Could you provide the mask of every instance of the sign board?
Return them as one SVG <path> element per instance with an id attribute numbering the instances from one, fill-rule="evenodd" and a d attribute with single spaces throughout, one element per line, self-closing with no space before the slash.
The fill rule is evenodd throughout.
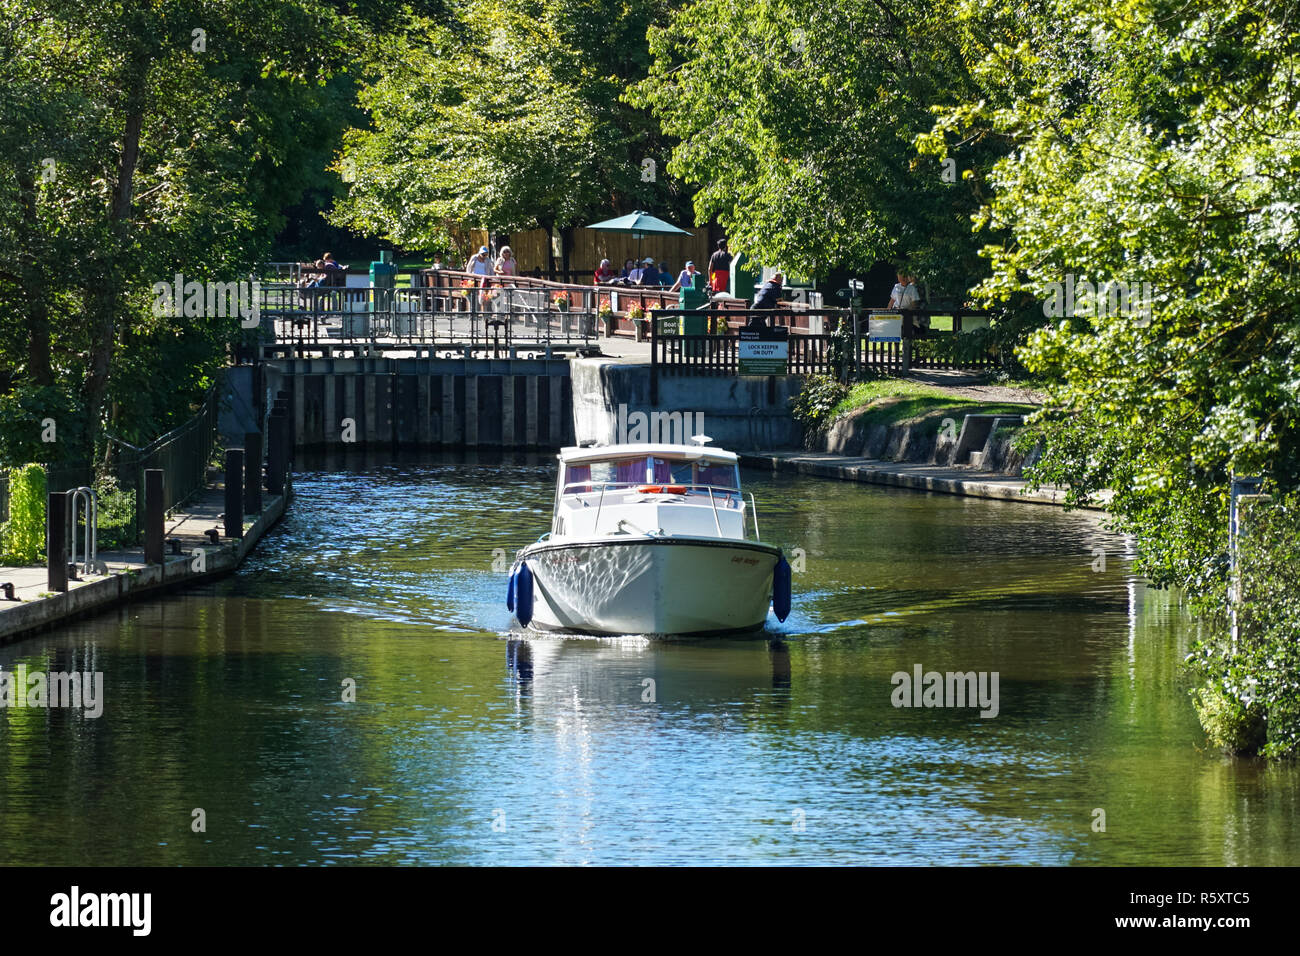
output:
<path id="1" fill-rule="evenodd" d="M 743 375 L 783 375 L 787 373 L 789 346 L 788 340 L 789 332 L 787 328 L 745 329 L 739 330 L 738 357 L 738 374 Z"/>
<path id="2" fill-rule="evenodd" d="M 869 320 L 869 337 L 870 341 L 898 342 L 902 341 L 902 315 L 898 313 L 874 313 Z"/>

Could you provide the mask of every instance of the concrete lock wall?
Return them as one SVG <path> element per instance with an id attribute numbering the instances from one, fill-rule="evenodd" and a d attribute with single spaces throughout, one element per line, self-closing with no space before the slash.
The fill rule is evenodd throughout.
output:
<path id="1" fill-rule="evenodd" d="M 456 359 L 414 358 L 301 358 L 266 362 L 267 390 L 272 399 L 281 389 L 290 393 L 295 447 L 336 448 L 379 446 L 554 448 L 573 443 L 572 394 L 568 360 Z"/>
<path id="2" fill-rule="evenodd" d="M 701 431 L 713 439 L 712 444 L 732 451 L 799 447 L 802 433 L 790 414 L 790 399 L 798 394 L 803 380 L 794 376 L 752 377 L 701 375 L 659 376 L 657 403 L 650 404 L 651 378 L 649 366 L 622 364 L 592 357 L 572 361 L 574 431 L 578 440 L 611 445 L 631 436 L 633 428 L 658 426 L 660 441 L 676 440 L 679 432 L 685 437 Z"/>

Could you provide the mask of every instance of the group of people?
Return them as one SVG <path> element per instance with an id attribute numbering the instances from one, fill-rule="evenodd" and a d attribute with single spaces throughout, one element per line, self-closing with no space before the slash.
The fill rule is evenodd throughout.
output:
<path id="1" fill-rule="evenodd" d="M 650 257 L 639 263 L 631 259 L 626 260 L 622 271 L 615 274 L 609 259 L 602 259 L 594 274 L 593 282 L 597 285 L 632 286 L 665 288 L 671 293 L 683 288 L 693 288 L 697 271 L 693 261 L 686 262 L 684 268 L 675 278 L 666 261 L 657 263 Z"/>
<path id="2" fill-rule="evenodd" d="M 331 280 L 333 273 L 342 271 L 344 267 L 337 263 L 331 252 L 325 252 L 322 257 L 311 263 L 300 263 L 300 269 L 314 269 L 314 272 L 300 272 L 300 277 L 297 282 L 299 290 L 321 287 L 334 284 Z"/>
<path id="3" fill-rule="evenodd" d="M 616 273 L 609 259 L 602 259 L 593 276 L 593 282 L 597 285 L 638 286 L 650 286 L 665 287 L 673 284 L 674 278 L 667 261 L 656 263 L 653 258 L 647 258 L 639 262 L 627 258 L 621 271 Z"/>
<path id="4" fill-rule="evenodd" d="M 518 261 L 514 256 L 510 246 L 502 246 L 497 257 L 493 260 L 487 246 L 480 246 L 476 253 L 470 256 L 461 271 L 477 276 L 480 287 L 486 287 L 492 278 L 513 278 L 519 274 Z M 440 254 L 435 256 L 431 269 L 437 271 L 451 268 L 444 264 Z"/>
<path id="5" fill-rule="evenodd" d="M 646 286 L 667 287 L 670 292 L 686 288 L 694 288 L 695 278 L 698 273 L 694 261 L 687 261 L 675 280 L 668 263 L 664 261 L 656 262 L 652 257 L 639 261 L 630 258 L 625 260 L 622 270 L 616 273 L 609 259 L 602 259 L 593 276 L 593 281 L 595 285 Z M 731 257 L 726 239 L 718 241 L 716 250 L 710 258 L 707 278 L 709 291 L 716 293 L 725 292 L 729 286 Z"/>

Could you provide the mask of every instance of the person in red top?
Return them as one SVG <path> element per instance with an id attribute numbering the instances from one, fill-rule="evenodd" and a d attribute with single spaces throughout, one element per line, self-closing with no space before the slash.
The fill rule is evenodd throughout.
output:
<path id="1" fill-rule="evenodd" d="M 718 240 L 716 251 L 712 255 L 709 261 L 708 271 L 710 288 L 714 292 L 726 292 L 730 282 L 730 268 L 733 256 L 729 253 L 727 239 Z"/>
<path id="2" fill-rule="evenodd" d="M 610 261 L 607 259 L 602 259 L 599 266 L 595 271 L 594 276 L 594 284 L 605 284 L 616 277 L 616 273 L 612 268 Z"/>

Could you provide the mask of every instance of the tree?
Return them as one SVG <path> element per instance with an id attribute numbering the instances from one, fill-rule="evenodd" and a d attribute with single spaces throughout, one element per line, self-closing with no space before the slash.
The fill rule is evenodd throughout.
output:
<path id="1" fill-rule="evenodd" d="M 811 275 L 838 267 L 866 270 L 877 260 L 906 258 L 931 287 L 958 296 L 986 271 L 970 232 L 970 216 L 979 206 L 981 173 L 1001 152 L 996 141 L 974 140 L 954 150 L 951 165 L 917 152 L 916 140 L 933 128 L 932 108 L 978 98 L 978 87 L 968 73 L 961 37 L 950 24 L 950 6 L 910 0 L 890 4 L 855 0 L 828 6 L 795 0 L 698 0 L 677 11 L 666 25 L 650 32 L 654 61 L 649 77 L 630 94 L 631 101 L 651 107 L 668 135 L 678 140 L 668 170 L 699 189 L 693 197 L 697 222 L 716 216 L 737 247 L 766 262 Z"/>
<path id="2" fill-rule="evenodd" d="M 157 427 L 188 413 L 176 393 L 197 397 L 223 357 L 236 323 L 211 317 L 160 319 L 149 312 L 151 284 L 180 272 L 193 279 L 233 279 L 247 272 L 282 220 L 279 211 L 303 187 L 312 131 L 329 130 L 337 93 L 319 82 L 348 63 L 353 23 L 318 3 L 261 0 L 104 4 L 76 0 L 0 1 L 0 332 L 0 390 L 58 387 L 76 396 L 85 417 L 84 442 L 63 457 L 88 457 L 109 416 L 126 440 L 154 437 Z M 36 421 L 25 420 L 6 427 L 36 428 Z"/>
<path id="3" fill-rule="evenodd" d="M 460 6 L 445 23 L 415 16 L 370 51 L 359 99 L 370 118 L 370 127 L 349 130 L 337 168 L 352 182 L 349 195 L 337 203 L 331 221 L 406 246 L 446 252 L 459 225 L 471 225 L 502 233 L 543 225 L 564 227 L 632 202 L 661 203 L 671 199 L 671 185 L 659 176 L 643 182 L 642 159 L 656 150 L 657 138 L 649 115 L 620 103 L 619 95 L 628 76 L 645 75 L 645 29 L 656 5 L 643 2 L 624 7 L 604 0 L 527 0 L 523 4 L 481 0 Z"/>
<path id="4" fill-rule="evenodd" d="M 1046 449 L 1033 478 L 1068 485 L 1073 502 L 1110 489 L 1108 512 L 1115 528 L 1139 537 L 1138 569 L 1159 585 L 1179 585 L 1209 604 L 1223 600 L 1229 476 L 1265 474 L 1274 488 L 1293 489 L 1300 478 L 1300 371 L 1297 367 L 1300 291 L 1294 281 L 1300 220 L 1296 60 L 1300 39 L 1286 5 L 1272 2 L 1125 3 L 1113 8 L 1074 0 L 971 2 L 961 6 L 957 19 L 990 38 L 974 75 L 994 94 L 949 112 L 937 125 L 938 136 L 994 135 L 1013 143 L 990 177 L 992 193 L 978 221 L 1010 238 L 988 245 L 993 274 L 978 290 L 990 302 L 1028 294 L 1050 304 L 1065 283 L 1087 292 L 1084 282 L 1104 290 L 1044 325 L 1021 355 L 1045 379 L 1050 403 L 1036 421 Z"/>

